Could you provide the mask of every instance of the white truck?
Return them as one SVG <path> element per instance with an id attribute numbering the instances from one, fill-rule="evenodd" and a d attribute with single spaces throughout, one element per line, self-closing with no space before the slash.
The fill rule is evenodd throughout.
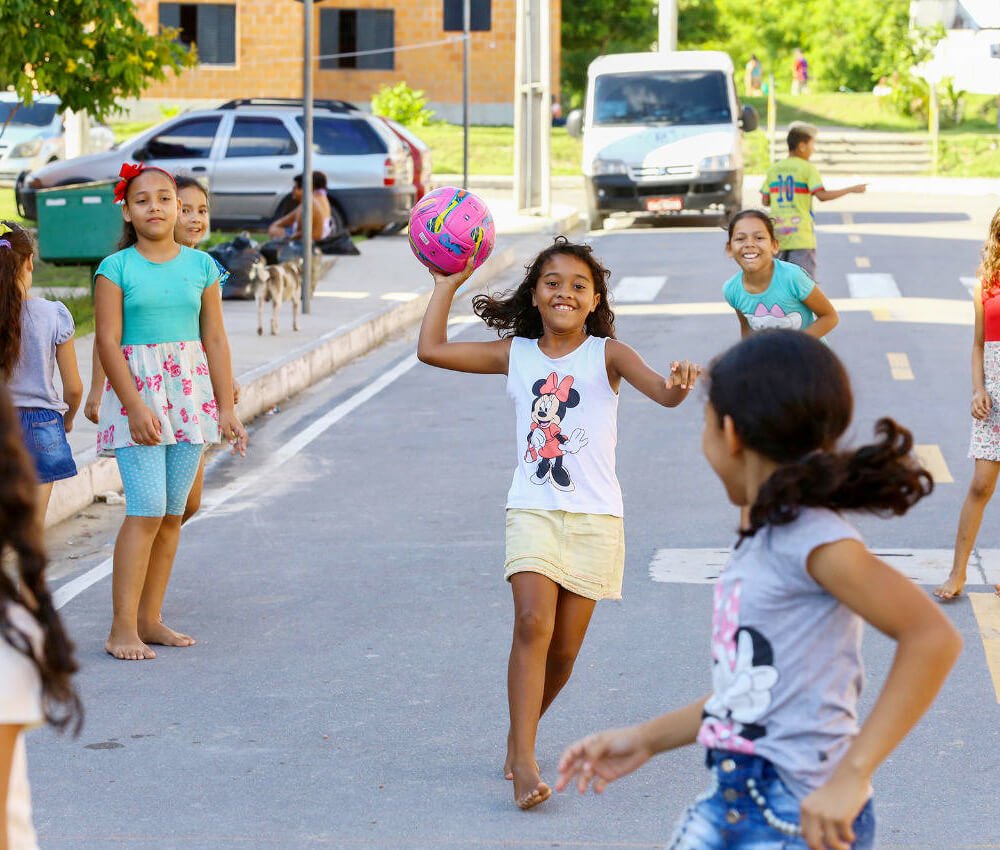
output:
<path id="1" fill-rule="evenodd" d="M 734 67 L 728 54 L 715 51 L 676 51 L 610 55 L 597 58 L 589 66 L 585 108 L 571 112 L 566 123 L 570 134 L 583 139 L 583 168 L 591 229 L 601 229 L 609 215 L 618 212 L 655 216 L 706 213 L 727 218 L 741 208 L 743 171 L 741 135 L 758 127 L 757 112 L 739 103 L 734 82 Z"/>

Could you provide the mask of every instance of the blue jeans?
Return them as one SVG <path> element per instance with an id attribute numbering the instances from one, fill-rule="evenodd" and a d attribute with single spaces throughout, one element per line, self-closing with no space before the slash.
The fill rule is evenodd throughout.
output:
<path id="1" fill-rule="evenodd" d="M 807 845 L 798 833 L 801 801 L 793 795 L 782 781 L 772 763 L 761 757 L 710 749 L 708 759 L 712 777 L 711 787 L 684 813 L 667 847 L 670 850 L 808 850 Z M 870 799 L 854 821 L 855 840 L 852 850 L 873 850 L 875 839 L 875 818 L 873 804 Z"/>
<path id="2" fill-rule="evenodd" d="M 46 484 L 74 476 L 78 473 L 65 432 L 63 415 L 57 411 L 45 408 L 22 408 L 17 408 L 24 442 L 34 464 L 39 484 Z"/>

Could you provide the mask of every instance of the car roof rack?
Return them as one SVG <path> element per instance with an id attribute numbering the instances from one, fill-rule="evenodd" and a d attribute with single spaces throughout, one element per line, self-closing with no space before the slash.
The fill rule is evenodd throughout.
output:
<path id="1" fill-rule="evenodd" d="M 234 109 L 245 106 L 276 107 L 293 107 L 302 105 L 302 99 L 290 98 L 261 98 L 241 98 L 228 101 L 217 108 L 224 109 Z M 350 112 L 360 111 L 355 105 L 346 101 L 333 99 L 313 99 L 313 106 L 331 111 Z"/>

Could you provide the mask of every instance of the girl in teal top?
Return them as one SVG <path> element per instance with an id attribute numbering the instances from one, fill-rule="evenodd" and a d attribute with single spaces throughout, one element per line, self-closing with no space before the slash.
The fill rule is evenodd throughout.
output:
<path id="1" fill-rule="evenodd" d="M 779 247 L 772 220 L 763 211 L 752 209 L 739 212 L 730 220 L 726 253 L 740 266 L 741 272 L 728 280 L 723 287 L 723 296 L 737 313 L 742 338 L 755 331 L 775 328 L 801 330 L 821 339 L 838 324 L 838 313 L 818 285 L 797 265 L 775 259 Z"/>
<path id="2" fill-rule="evenodd" d="M 122 250 L 103 260 L 95 276 L 96 348 L 107 377 L 99 409 L 98 453 L 116 456 L 125 491 L 127 513 L 114 548 L 113 621 L 105 649 L 121 660 L 142 660 L 156 657 L 149 645 L 190 646 L 195 640 L 161 623 L 160 613 L 178 541 L 183 510 L 206 445 L 227 437 L 240 454 L 245 454 L 247 435 L 234 410 L 230 353 L 223 322 L 217 267 L 209 255 L 177 244 L 173 236 L 179 205 L 174 179 L 164 170 L 126 164 L 115 194 L 122 203 L 125 232 Z"/>

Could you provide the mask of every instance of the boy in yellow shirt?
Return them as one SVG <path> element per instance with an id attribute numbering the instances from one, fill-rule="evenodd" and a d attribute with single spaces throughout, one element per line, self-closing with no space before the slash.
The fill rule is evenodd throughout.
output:
<path id="1" fill-rule="evenodd" d="M 817 127 L 802 122 L 793 122 L 786 137 L 790 156 L 770 166 L 760 191 L 763 204 L 770 206 L 780 249 L 778 259 L 798 264 L 815 280 L 816 276 L 816 241 L 812 209 L 812 197 L 822 201 L 834 200 L 847 194 L 865 192 L 867 183 L 858 184 L 837 190 L 825 190 L 819 171 L 809 160 L 814 152 Z"/>

